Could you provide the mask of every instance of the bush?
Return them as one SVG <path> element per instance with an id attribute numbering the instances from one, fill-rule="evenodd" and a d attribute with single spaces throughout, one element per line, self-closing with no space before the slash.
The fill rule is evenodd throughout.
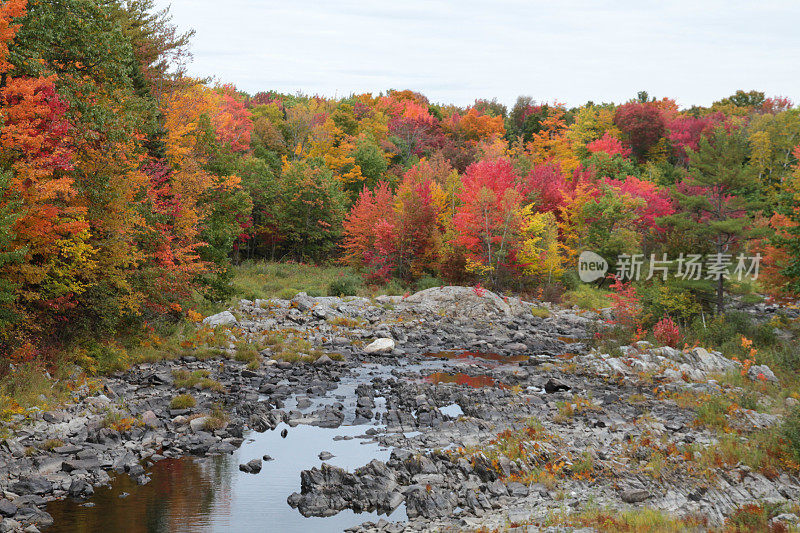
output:
<path id="1" fill-rule="evenodd" d="M 665 317 L 654 325 L 653 330 L 653 334 L 656 340 L 661 344 L 673 347 L 677 347 L 681 337 L 681 334 L 677 324 L 669 317 Z"/>
<path id="2" fill-rule="evenodd" d="M 800 463 L 800 407 L 796 406 L 785 418 L 782 428 L 783 433 L 796 460 Z"/>
<path id="3" fill-rule="evenodd" d="M 642 297 L 642 303 L 644 307 L 644 315 L 654 321 L 666 316 L 677 320 L 683 325 L 691 324 L 695 319 L 701 315 L 702 307 L 693 294 L 688 290 L 671 285 L 652 285 L 639 288 L 639 293 Z"/>
<path id="4" fill-rule="evenodd" d="M 416 289 L 419 291 L 425 290 L 430 288 L 439 287 L 443 285 L 442 280 L 437 277 L 431 276 L 424 276 L 418 280 L 416 284 Z"/>
<path id="5" fill-rule="evenodd" d="M 762 348 L 774 345 L 777 339 L 772 326 L 767 323 L 763 324 L 756 324 L 750 315 L 740 312 L 730 312 L 724 315 L 715 317 L 703 323 L 702 319 L 696 319 L 692 325 L 691 329 L 694 336 L 702 345 L 719 348 L 727 355 L 739 353 L 745 355 L 741 352 L 740 341 L 742 336 L 754 341 L 755 345 Z"/>
<path id="6" fill-rule="evenodd" d="M 173 398 L 170 405 L 170 409 L 186 409 L 191 408 L 196 406 L 196 402 L 195 398 L 191 395 L 187 394 L 182 394 Z"/>
<path id="7" fill-rule="evenodd" d="M 609 292 L 587 284 L 584 284 L 579 286 L 574 290 L 569 291 L 563 295 L 563 301 L 568 304 L 577 306 L 583 309 L 596 309 L 609 307 L 611 303 L 608 298 Z"/>
<path id="8" fill-rule="evenodd" d="M 358 292 L 362 285 L 362 279 L 354 275 L 343 275 L 330 283 L 327 290 L 328 296 L 354 296 L 358 294 Z"/>

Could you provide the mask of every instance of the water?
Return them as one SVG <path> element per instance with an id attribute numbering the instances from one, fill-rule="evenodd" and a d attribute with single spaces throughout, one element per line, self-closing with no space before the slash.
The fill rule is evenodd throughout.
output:
<path id="1" fill-rule="evenodd" d="M 286 499 L 291 493 L 300 491 L 300 471 L 322 464 L 317 455 L 325 449 L 336 456 L 325 462 L 350 470 L 365 465 L 374 458 L 385 461 L 389 459 L 390 450 L 358 438 L 334 440 L 335 436 L 358 437 L 371 426 L 347 426 L 331 429 L 300 425 L 292 428 L 281 423 L 276 430 L 263 433 L 249 433 L 242 447 L 231 455 L 201 459 L 191 458 L 161 461 L 150 469 L 151 483 L 138 487 L 125 475 L 118 476 L 110 488 L 99 488 L 90 501 L 96 506 L 86 507 L 70 499 L 49 504 L 47 510 L 56 522 L 47 532 L 188 532 L 259 532 L 268 531 L 291 532 L 339 531 L 366 521 L 378 521 L 377 513 L 356 513 L 346 510 L 327 518 L 306 518 L 287 504 Z M 267 454 L 276 460 L 265 462 L 259 475 L 246 474 L 238 471 L 238 465 Z M 402 505 L 388 519 L 394 521 L 406 520 L 405 509 Z M 289 429 L 287 437 L 281 438 L 280 433 L 283 428 Z M 124 492 L 131 493 L 125 499 L 118 496 Z"/>

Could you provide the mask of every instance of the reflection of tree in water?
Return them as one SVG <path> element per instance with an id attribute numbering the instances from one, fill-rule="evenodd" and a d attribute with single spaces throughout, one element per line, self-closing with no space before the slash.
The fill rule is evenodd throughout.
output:
<path id="1" fill-rule="evenodd" d="M 96 505 L 89 508 L 81 506 L 79 502 L 69 499 L 49 504 L 46 510 L 54 517 L 55 523 L 47 532 L 69 531 L 78 533 L 124 531 L 128 533 L 174 532 L 183 531 L 197 532 L 210 529 L 209 516 L 213 510 L 215 515 L 230 516 L 231 503 L 232 457 L 226 456 L 204 461 L 187 459 L 183 460 L 167 459 L 155 465 L 150 472 L 151 482 L 144 486 L 138 486 L 126 475 L 118 475 L 110 488 L 98 488 L 90 501 Z M 131 494 L 126 498 L 118 498 L 124 492 Z"/>

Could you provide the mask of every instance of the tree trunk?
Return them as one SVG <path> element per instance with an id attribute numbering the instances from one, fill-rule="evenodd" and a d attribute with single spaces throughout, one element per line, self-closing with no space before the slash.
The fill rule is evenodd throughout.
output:
<path id="1" fill-rule="evenodd" d="M 724 313 L 724 277 L 720 276 L 717 283 L 717 311 L 720 316 Z"/>

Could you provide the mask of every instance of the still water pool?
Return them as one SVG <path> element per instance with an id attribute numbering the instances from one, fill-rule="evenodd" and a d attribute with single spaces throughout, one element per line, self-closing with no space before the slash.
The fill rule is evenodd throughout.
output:
<path id="1" fill-rule="evenodd" d="M 348 510 L 326 518 L 306 518 L 287 504 L 286 499 L 291 493 L 300 491 L 300 471 L 322 464 L 317 455 L 325 449 L 336 456 L 325 462 L 350 470 L 363 466 L 373 459 L 388 460 L 391 450 L 359 438 L 370 426 L 346 426 L 330 429 L 302 425 L 292 428 L 281 423 L 274 431 L 247 434 L 244 445 L 231 455 L 207 458 L 168 459 L 157 463 L 149 471 L 152 481 L 144 486 L 136 486 L 127 475 L 119 475 L 109 488 L 99 488 L 90 500 L 95 506 L 88 507 L 69 499 L 52 503 L 46 508 L 56 522 L 47 532 L 131 532 L 289 532 L 339 531 L 366 521 L 377 521 L 380 517 L 374 513 L 357 514 Z M 259 475 L 241 473 L 237 465 L 268 454 L 275 460 L 265 462 Z M 402 505 L 388 519 L 394 521 L 407 519 Z M 289 434 L 283 439 L 280 434 L 285 427 Z M 352 437 L 345 440 L 333 440 L 336 436 Z"/>

